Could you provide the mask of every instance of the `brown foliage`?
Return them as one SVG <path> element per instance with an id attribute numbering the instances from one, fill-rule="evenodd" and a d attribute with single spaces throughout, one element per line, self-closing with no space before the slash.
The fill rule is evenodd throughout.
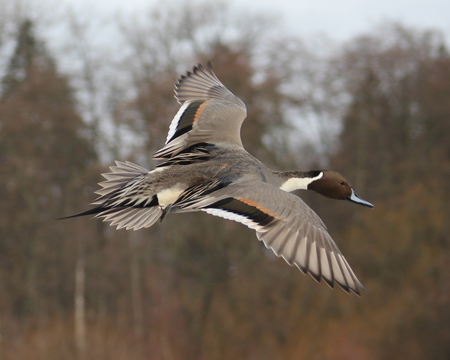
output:
<path id="1" fill-rule="evenodd" d="M 101 223 L 80 218 L 56 223 L 53 218 L 77 212 L 91 197 L 99 174 L 107 169 L 94 150 L 101 150 L 107 158 L 125 152 L 131 154 L 125 160 L 149 162 L 150 153 L 162 145 L 170 122 L 178 108 L 172 96 L 172 86 L 180 71 L 198 61 L 211 60 L 220 79 L 248 105 L 249 116 L 241 131 L 245 148 L 268 163 L 278 161 L 277 167 L 284 167 L 272 149 L 289 137 L 286 106 L 308 107 L 321 116 L 339 101 L 335 99 L 309 99 L 304 89 L 301 95 L 283 92 L 290 63 L 301 60 L 309 71 L 311 58 L 292 59 L 292 48 L 280 46 L 263 67 L 255 59 L 254 50 L 263 39 L 255 28 L 238 25 L 245 37 L 231 40 L 225 35 L 231 28 L 215 26 L 231 15 L 209 4 L 194 12 L 172 12 L 172 20 L 153 14 L 148 29 L 130 28 L 124 30 L 130 56 L 117 68 L 128 81 L 107 106 L 113 131 L 119 133 L 120 142 L 108 148 L 93 148 L 99 134 L 81 120 L 67 77 L 61 74 L 40 40 L 34 38 L 32 26 L 15 35 L 31 41 L 17 41 L 0 97 L 0 326 L 0 357 L 7 359 L 241 359 L 350 359 L 423 358 L 444 359 L 448 357 L 450 280 L 445 264 L 449 254 L 449 131 L 450 61 L 438 34 L 395 26 L 355 39 L 329 64 L 344 87 L 339 95 L 348 98 L 338 150 L 328 160 L 334 168 L 346 174 L 359 194 L 376 204 L 372 211 L 311 196 L 311 200 L 369 292 L 360 299 L 311 281 L 266 250 L 251 231 L 238 224 L 200 214 L 172 215 L 150 229 L 134 232 L 105 228 Z M 316 79 L 314 91 L 332 96 L 324 79 Z M 84 274 L 84 286 L 75 286 L 76 272 Z M 191 55 L 181 58 L 176 56 L 178 46 Z M 84 305 L 75 305 L 75 298 L 84 300 Z M 205 41 L 205 28 L 213 35 Z"/>
<path id="2" fill-rule="evenodd" d="M 349 87 L 353 97 L 344 122 L 340 150 L 333 159 L 335 166 L 356 180 L 355 187 L 364 189 L 364 194 L 376 204 L 373 212 L 355 215 L 356 224 L 340 223 L 340 231 L 349 242 L 349 253 L 363 259 L 362 270 L 371 283 L 367 285 L 373 294 L 370 300 L 375 307 L 371 316 L 374 322 L 384 327 L 384 335 L 377 335 L 382 358 L 397 356 L 418 359 L 431 357 L 439 359 L 448 356 L 448 346 L 442 341 L 450 329 L 445 323 L 450 317 L 450 312 L 444 308 L 449 296 L 445 259 L 449 254 L 449 245 L 447 240 L 450 193 L 446 184 L 449 174 L 448 142 L 443 138 L 450 130 L 447 99 L 450 80 L 450 64 L 448 56 L 442 47 L 443 41 L 437 33 L 422 33 L 396 26 L 385 29 L 389 37 L 373 36 L 358 39 L 355 48 L 350 48 L 343 59 L 353 74 L 360 65 L 359 77 L 349 76 Z"/>

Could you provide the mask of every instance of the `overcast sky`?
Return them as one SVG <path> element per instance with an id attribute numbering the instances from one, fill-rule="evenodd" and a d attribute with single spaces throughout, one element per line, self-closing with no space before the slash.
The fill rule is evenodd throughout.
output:
<path id="1" fill-rule="evenodd" d="M 383 20 L 399 20 L 408 25 L 438 28 L 450 36 L 450 0 L 382 0 L 374 1 L 350 0 L 229 0 L 237 8 L 244 8 L 258 13 L 265 12 L 279 16 L 283 21 L 286 30 L 294 32 L 300 36 L 322 32 L 338 40 L 345 40 L 372 27 Z M 141 11 L 165 0 L 62 0 L 80 10 L 93 8 L 97 12 L 106 14 L 110 13 Z"/>
<path id="2" fill-rule="evenodd" d="M 251 9 L 265 8 L 271 11 L 280 11 L 290 29 L 304 34 L 322 32 L 339 39 L 346 39 L 369 28 L 383 20 L 400 20 L 407 25 L 415 25 L 426 27 L 437 27 L 449 34 L 450 30 L 450 0 L 382 0 L 372 1 L 350 0 L 247 0 L 241 3 L 248 3 Z"/>

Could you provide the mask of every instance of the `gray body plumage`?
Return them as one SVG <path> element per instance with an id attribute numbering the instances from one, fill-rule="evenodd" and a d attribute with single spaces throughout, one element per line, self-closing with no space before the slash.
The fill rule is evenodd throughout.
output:
<path id="1" fill-rule="evenodd" d="M 165 146 L 154 154 L 154 158 L 162 162 L 152 171 L 128 162 L 116 162 L 110 173 L 102 174 L 106 178 L 97 194 L 101 196 L 92 204 L 98 206 L 79 215 L 95 214 L 116 227 L 136 230 L 151 226 L 169 213 L 199 211 L 239 222 L 255 230 L 259 240 L 292 265 L 296 265 L 302 272 L 311 274 L 317 281 L 324 279 L 332 288 L 336 281 L 345 291 L 359 294 L 360 289 L 364 289 L 331 237 L 321 219 L 298 197 L 288 192 L 297 189 L 312 189 L 332 198 L 341 198 L 339 194 L 327 194 L 330 182 L 344 185 L 345 180 L 340 174 L 329 171 L 295 171 L 286 172 L 272 171 L 245 150 L 241 144 L 240 129 L 246 115 L 246 105 L 233 94 L 217 79 L 211 67 L 205 68 L 200 65 L 181 78 L 175 87 L 176 97 L 181 106 L 170 126 Z M 366 206 L 372 205 L 357 197 L 352 189 L 351 195 L 341 196 Z"/>

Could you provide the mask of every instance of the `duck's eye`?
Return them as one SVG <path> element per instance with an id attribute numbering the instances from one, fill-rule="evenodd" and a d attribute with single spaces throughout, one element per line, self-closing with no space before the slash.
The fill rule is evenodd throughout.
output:
<path id="1" fill-rule="evenodd" d="M 345 185 L 345 183 L 346 182 L 342 181 L 341 180 L 340 185 Z"/>

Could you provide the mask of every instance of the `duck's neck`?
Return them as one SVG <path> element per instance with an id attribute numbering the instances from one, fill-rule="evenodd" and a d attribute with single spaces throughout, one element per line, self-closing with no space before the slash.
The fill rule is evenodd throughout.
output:
<path id="1" fill-rule="evenodd" d="M 311 170 L 313 171 L 308 171 L 304 172 L 300 171 L 292 171 L 283 173 L 283 181 L 280 187 L 280 189 L 287 192 L 291 192 L 297 190 L 308 190 L 308 185 L 315 181 L 323 177 L 323 172 L 321 171 Z"/>

